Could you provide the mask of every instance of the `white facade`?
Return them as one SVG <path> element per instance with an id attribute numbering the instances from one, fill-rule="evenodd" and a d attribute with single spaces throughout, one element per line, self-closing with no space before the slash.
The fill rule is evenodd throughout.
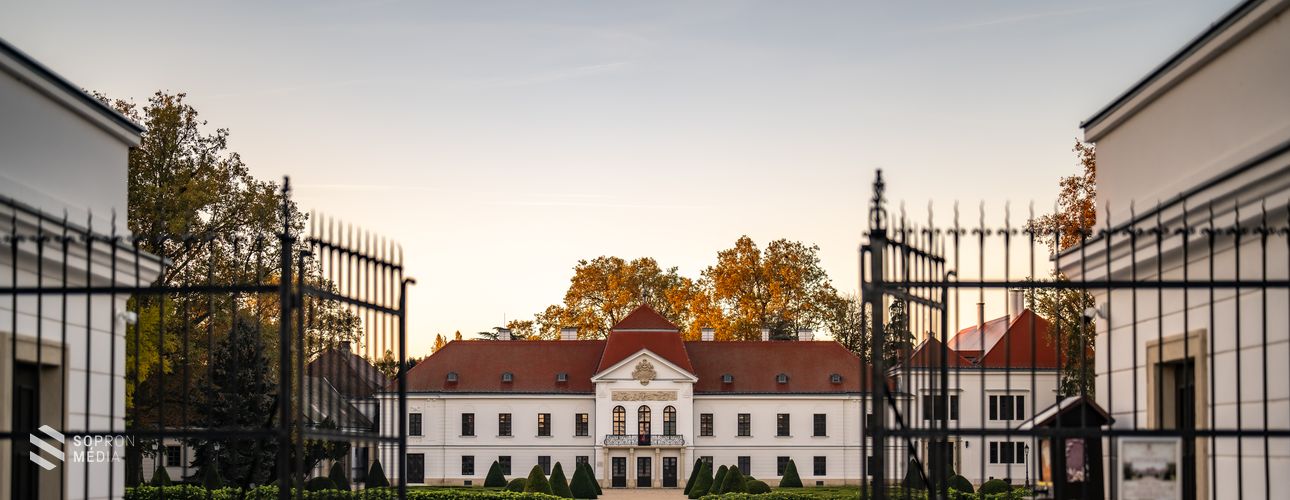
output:
<path id="1" fill-rule="evenodd" d="M 1214 225 L 1257 227 L 1265 209 L 1269 219 L 1284 228 L 1290 187 L 1290 23 L 1285 14 L 1290 1 L 1246 1 L 1128 93 L 1084 124 L 1086 139 L 1098 144 L 1098 209 L 1110 204 L 1113 224 L 1129 223 L 1131 203 L 1150 218 L 1136 225 L 1147 228 L 1159 221 L 1166 225 L 1209 224 L 1211 206 Z M 1115 419 L 1115 429 L 1168 429 L 1176 382 L 1166 369 L 1189 362 L 1194 384 L 1196 429 L 1290 429 L 1290 351 L 1288 347 L 1290 300 L 1284 288 L 1157 290 L 1148 286 L 1154 280 L 1286 280 L 1288 257 L 1284 237 L 1274 237 L 1264 250 L 1256 234 L 1235 245 L 1230 238 L 1220 238 L 1212 252 L 1203 232 L 1189 238 L 1185 262 L 1181 237 L 1169 238 L 1158 261 L 1154 242 L 1141 241 L 1135 259 L 1128 239 L 1113 239 L 1109 255 L 1104 241 L 1088 245 L 1083 252 L 1068 252 L 1058 259 L 1063 271 L 1074 280 L 1135 279 L 1149 287 L 1137 290 L 1092 291 L 1106 319 L 1097 321 L 1096 399 Z M 1221 438 L 1212 443 L 1201 437 L 1196 443 L 1196 488 L 1200 497 L 1235 498 L 1239 493 L 1248 498 L 1277 498 L 1290 489 L 1290 441 L 1271 438 L 1265 455 L 1262 438 Z M 1114 488 L 1114 442 L 1105 443 L 1109 488 Z"/>
<path id="2" fill-rule="evenodd" d="M 88 431 L 106 433 L 124 430 L 125 379 L 124 318 L 116 313 L 124 311 L 128 295 L 53 295 L 6 295 L 0 302 L 0 402 L 0 428 L 12 430 L 16 422 L 28 420 L 54 428 L 65 435 L 65 461 L 58 462 L 49 454 L 41 455 L 54 462 L 54 469 L 33 468 L 34 477 L 15 477 L 8 461 L 0 469 L 0 497 L 16 496 L 23 484 L 36 484 L 39 498 L 120 498 L 124 489 L 124 461 L 77 461 L 74 435 Z M 77 237 L 89 231 L 99 237 L 124 236 L 128 148 L 137 144 L 142 130 L 14 48 L 0 40 L 0 234 L 61 235 L 65 229 Z M 30 240 L 18 244 L 16 262 L 9 242 L 0 246 L 0 286 L 129 286 L 154 279 L 159 268 L 155 259 L 144 254 L 139 277 L 134 275 L 133 250 L 120 246 L 114 256 L 110 243 L 96 243 L 88 254 L 84 244 L 71 244 L 67 256 L 50 244 L 43 253 Z M 0 440 L 0 456 L 13 457 L 12 446 L 28 437 Z M 96 450 L 124 455 L 124 448 L 103 447 Z M 118 214 L 116 228 L 110 224 L 112 213 Z M 96 217 L 90 227 L 88 213 Z"/>

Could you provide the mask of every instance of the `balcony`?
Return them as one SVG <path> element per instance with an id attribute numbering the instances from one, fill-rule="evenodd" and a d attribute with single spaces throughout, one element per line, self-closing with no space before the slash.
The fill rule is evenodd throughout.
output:
<path id="1" fill-rule="evenodd" d="M 605 446 L 685 446 L 685 441 L 683 435 L 654 435 L 650 434 L 622 435 L 609 434 L 605 436 L 604 443 Z"/>

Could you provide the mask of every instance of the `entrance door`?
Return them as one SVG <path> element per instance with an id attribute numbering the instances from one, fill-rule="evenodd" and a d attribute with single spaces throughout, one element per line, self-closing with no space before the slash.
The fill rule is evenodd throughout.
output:
<path id="1" fill-rule="evenodd" d="M 662 486 L 666 488 L 674 488 L 678 486 L 678 461 L 677 457 L 663 457 L 662 462 Z"/>
<path id="2" fill-rule="evenodd" d="M 1163 366 L 1162 378 L 1166 383 L 1164 390 L 1172 392 L 1172 403 L 1165 401 L 1160 424 L 1163 429 L 1186 430 L 1195 430 L 1196 423 L 1195 412 L 1196 405 L 1195 396 L 1195 364 L 1190 360 L 1168 363 Z M 1182 500 L 1195 500 L 1197 496 L 1196 477 L 1196 451 L 1195 440 L 1184 438 L 1182 442 L 1181 458 L 1182 462 Z"/>
<path id="3" fill-rule="evenodd" d="M 647 488 L 652 486 L 652 457 L 643 456 L 641 457 L 637 457 L 637 488 Z"/>
<path id="4" fill-rule="evenodd" d="M 627 457 L 611 457 L 611 487 L 618 488 L 625 488 L 627 485 L 626 471 L 627 463 Z"/>
<path id="5" fill-rule="evenodd" d="M 14 374 L 13 385 L 13 398 L 14 408 L 12 428 L 14 437 L 34 432 L 39 425 L 39 415 L 40 399 L 37 384 L 39 373 L 36 365 L 16 362 L 13 367 Z M 12 442 L 11 472 L 13 477 L 10 498 L 39 498 L 38 466 L 28 458 L 30 452 L 35 450 L 28 440 L 14 438 Z"/>
<path id="6" fill-rule="evenodd" d="M 948 477 L 943 474 L 947 471 L 941 469 L 956 470 L 955 463 L 955 452 L 957 443 L 952 441 L 947 442 L 932 442 L 928 443 L 928 462 L 927 466 L 932 477 Z"/>
<path id="7" fill-rule="evenodd" d="M 424 454 L 408 454 L 406 466 L 407 468 L 407 483 L 421 484 L 425 482 L 424 467 Z"/>

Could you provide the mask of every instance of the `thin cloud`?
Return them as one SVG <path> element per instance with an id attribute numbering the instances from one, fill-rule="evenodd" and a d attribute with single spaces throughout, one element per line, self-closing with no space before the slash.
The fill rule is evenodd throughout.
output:
<path id="1" fill-rule="evenodd" d="M 1072 16 L 1097 12 L 1116 10 L 1120 10 L 1152 4 L 1159 3 L 1158 1 L 1150 1 L 1146 2 L 1135 2 L 1071 9 L 1054 10 L 1050 11 L 1026 13 L 990 19 L 951 24 L 931 28 L 921 31 L 925 33 L 943 33 L 961 31 L 966 31 L 1003 25 L 1018 24 L 1041 19 Z"/>

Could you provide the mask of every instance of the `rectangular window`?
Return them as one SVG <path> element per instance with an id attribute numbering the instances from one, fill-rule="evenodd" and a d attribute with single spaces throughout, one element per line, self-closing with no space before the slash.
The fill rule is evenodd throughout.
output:
<path id="1" fill-rule="evenodd" d="M 575 457 L 575 463 L 578 464 L 589 464 L 589 456 L 584 456 L 580 455 Z"/>
<path id="2" fill-rule="evenodd" d="M 511 465 L 511 456 L 499 456 L 498 461 L 501 471 L 503 475 L 510 475 L 512 470 Z"/>
<path id="3" fill-rule="evenodd" d="M 461 474 L 464 476 L 471 476 L 475 474 L 474 465 L 474 456 L 461 456 Z"/>
<path id="4" fill-rule="evenodd" d="M 746 413 L 742 413 L 737 415 L 737 436 L 746 437 L 750 436 L 751 418 L 750 414 Z"/>
<path id="5" fill-rule="evenodd" d="M 498 416 L 498 436 L 512 436 L 512 422 L 510 413 L 500 413 Z"/>
<path id="6" fill-rule="evenodd" d="M 422 436 L 422 413 L 409 413 L 409 427 L 408 432 L 410 436 Z"/>
<path id="7" fill-rule="evenodd" d="M 947 417 L 946 399 L 948 399 L 948 420 L 958 420 L 959 413 L 958 409 L 959 397 L 956 395 L 951 395 L 946 398 L 941 396 L 927 395 L 922 396 L 922 414 L 924 420 L 941 420 Z"/>
<path id="8" fill-rule="evenodd" d="M 866 476 L 875 476 L 874 460 L 874 456 L 870 455 L 866 457 Z"/>
<path id="9" fill-rule="evenodd" d="M 1019 395 L 1015 397 L 1014 407 L 1015 407 L 1016 420 L 1026 420 L 1025 401 L 1025 396 Z"/>
<path id="10" fill-rule="evenodd" d="M 813 415 L 813 436 L 827 436 L 827 414 L 817 414 Z"/>
<path id="11" fill-rule="evenodd" d="M 710 466 L 713 464 L 713 456 L 701 456 L 702 461 Z"/>
<path id="12" fill-rule="evenodd" d="M 786 456 L 778 456 L 777 459 L 777 476 L 783 476 L 790 458 Z"/>
<path id="13" fill-rule="evenodd" d="M 865 417 L 865 429 L 871 429 L 876 427 L 875 420 L 875 415 L 872 413 L 867 413 Z"/>
<path id="14" fill-rule="evenodd" d="M 539 413 L 537 424 L 538 436 L 545 437 L 549 437 L 551 434 L 551 430 L 550 413 Z"/>
<path id="15" fill-rule="evenodd" d="M 776 427 L 776 435 L 780 437 L 785 437 L 790 436 L 791 425 L 790 424 L 790 414 L 783 413 L 777 414 Z"/>
<path id="16" fill-rule="evenodd" d="M 475 415 L 472 413 L 463 413 L 461 416 L 461 436 L 475 436 Z"/>
<path id="17" fill-rule="evenodd" d="M 538 456 L 538 464 L 544 474 L 549 475 L 551 467 L 551 456 Z"/>
<path id="18" fill-rule="evenodd" d="M 586 413 L 579 413 L 575 415 L 575 436 L 589 436 L 589 415 Z"/>
<path id="19" fill-rule="evenodd" d="M 750 456 L 738 456 L 737 459 L 737 466 L 743 475 L 748 475 L 751 468 L 751 463 Z"/>
<path id="20" fill-rule="evenodd" d="M 990 463 L 995 464 L 1021 464 L 1025 463 L 1025 442 L 1004 442 L 990 442 Z"/>
<path id="21" fill-rule="evenodd" d="M 1025 420 L 1025 395 L 1002 395 L 1000 396 L 990 396 L 989 401 L 989 419 L 1001 421 L 1014 420 Z"/>
<path id="22" fill-rule="evenodd" d="M 814 476 L 823 476 L 827 475 L 827 457 L 823 456 L 814 456 Z"/>
<path id="23" fill-rule="evenodd" d="M 991 395 L 989 398 L 989 420 L 998 420 L 998 401 L 999 397 L 995 395 Z"/>
<path id="24" fill-rule="evenodd" d="M 700 414 L 700 436 L 713 436 L 713 414 L 709 413 Z"/>
<path id="25" fill-rule="evenodd" d="M 999 416 L 1000 414 L 1003 419 L 1010 419 L 1014 416 L 1013 405 L 1013 398 L 1010 396 L 1004 396 L 1000 398 Z"/>
<path id="26" fill-rule="evenodd" d="M 166 445 L 165 466 L 168 467 L 182 467 L 181 460 L 181 447 L 173 445 Z"/>

